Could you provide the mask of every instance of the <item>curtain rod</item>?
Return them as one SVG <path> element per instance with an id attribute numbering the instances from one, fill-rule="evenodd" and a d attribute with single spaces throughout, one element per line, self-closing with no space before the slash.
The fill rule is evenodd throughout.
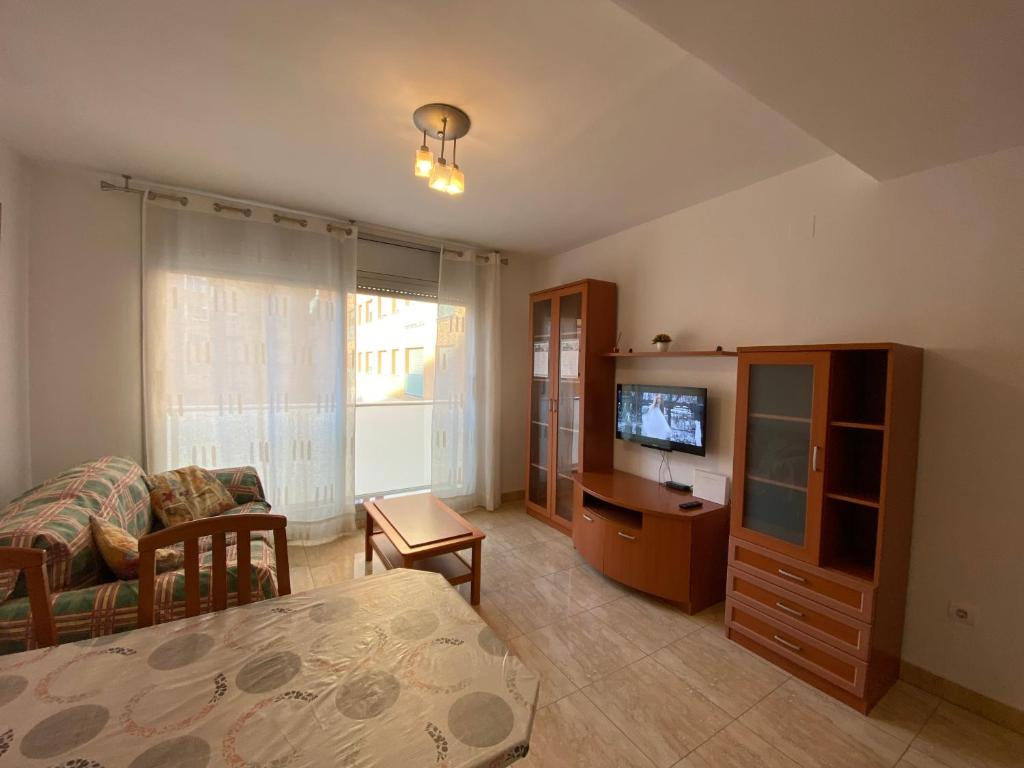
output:
<path id="1" fill-rule="evenodd" d="M 312 216 L 328 220 L 336 226 L 340 224 L 354 224 L 365 232 L 405 239 L 449 250 L 472 250 L 480 252 L 492 252 L 498 254 L 500 263 L 507 265 L 509 261 L 508 257 L 502 256 L 498 250 L 470 243 L 431 237 L 408 231 L 350 219 L 346 219 L 319 212 L 302 210 L 279 206 L 260 201 L 217 194 L 193 188 L 166 184 L 143 179 L 138 182 L 147 187 L 152 186 L 175 192 L 221 199 L 225 201 L 285 212 L 299 216 Z M 147 189 L 131 188 L 130 183 L 133 179 L 132 175 L 121 174 L 123 181 L 121 186 L 101 179 L 100 184 L 101 191 L 114 191 L 141 194 L 149 193 L 151 199 L 158 198 L 178 201 L 183 207 L 188 205 L 187 197 L 180 194 L 175 195 L 165 194 Z"/>

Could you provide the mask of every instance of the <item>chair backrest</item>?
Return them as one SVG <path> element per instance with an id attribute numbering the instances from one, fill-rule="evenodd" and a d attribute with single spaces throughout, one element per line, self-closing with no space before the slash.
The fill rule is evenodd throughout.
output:
<path id="1" fill-rule="evenodd" d="M 0 547 L 0 570 L 12 570 L 25 572 L 34 633 L 39 647 L 56 645 L 56 630 L 50 597 L 48 578 L 46 569 L 47 551 L 40 549 L 5 547 Z"/>
<path id="2" fill-rule="evenodd" d="M 212 536 L 213 567 L 211 584 L 212 610 L 217 611 L 227 608 L 227 533 L 235 533 L 237 548 L 237 584 L 238 604 L 248 604 L 252 600 L 250 535 L 252 531 L 273 531 L 273 536 L 279 596 L 291 594 L 286 532 L 287 519 L 280 515 L 258 514 L 236 514 L 206 518 L 181 524 L 143 536 L 138 541 L 140 561 L 139 578 L 138 627 L 146 627 L 155 624 L 155 550 L 184 542 L 185 600 L 185 617 L 197 616 L 200 612 L 200 593 L 199 540 L 205 536 Z"/>

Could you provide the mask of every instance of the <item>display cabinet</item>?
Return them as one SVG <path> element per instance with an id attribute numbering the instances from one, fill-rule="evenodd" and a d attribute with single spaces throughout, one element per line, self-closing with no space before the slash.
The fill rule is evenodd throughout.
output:
<path id="1" fill-rule="evenodd" d="M 616 284 L 594 280 L 585 280 L 530 295 L 530 380 L 527 461 L 526 504 L 528 512 L 567 532 L 571 531 L 574 501 L 573 473 L 586 469 L 610 469 L 612 464 L 612 443 L 614 432 L 614 362 L 604 355 L 614 346 L 617 309 Z"/>
<path id="2" fill-rule="evenodd" d="M 861 711 L 868 711 L 898 677 L 902 638 L 915 487 L 922 364 L 922 350 L 898 344 L 842 344 L 826 346 L 743 348 L 739 349 L 732 509 L 727 586 L 726 621 L 728 636 Z"/>

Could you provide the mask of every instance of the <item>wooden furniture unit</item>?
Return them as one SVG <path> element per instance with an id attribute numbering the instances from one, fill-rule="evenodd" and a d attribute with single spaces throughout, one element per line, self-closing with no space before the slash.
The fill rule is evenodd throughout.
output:
<path id="1" fill-rule="evenodd" d="M 53 646 L 57 644 L 57 636 L 46 567 L 47 551 L 39 549 L 12 547 L 0 548 L 0 570 L 19 570 L 24 571 L 31 612 L 31 624 L 37 647 Z"/>
<path id="2" fill-rule="evenodd" d="M 227 609 L 227 533 L 235 533 L 237 544 L 237 601 L 240 606 L 252 601 L 251 550 L 247 545 L 252 531 L 273 531 L 273 536 L 279 597 L 290 594 L 290 576 L 286 534 L 287 518 L 281 515 L 259 514 L 236 514 L 218 516 L 191 521 L 145 535 L 138 540 L 140 564 L 139 569 L 138 628 L 152 626 L 156 621 L 155 598 L 155 554 L 157 549 L 184 542 L 184 556 L 186 617 L 198 616 L 201 610 L 200 565 L 200 537 L 212 536 L 211 604 L 213 612 Z"/>
<path id="3" fill-rule="evenodd" d="M 729 507 L 704 500 L 701 509 L 680 510 L 678 504 L 694 498 L 690 493 L 671 490 L 654 481 L 617 470 L 576 473 L 575 478 L 575 513 L 573 521 L 574 545 L 583 558 L 607 576 L 637 589 L 674 602 L 689 613 L 695 613 L 722 600 L 725 588 L 726 556 L 729 525 Z"/>
<path id="4" fill-rule="evenodd" d="M 889 343 L 747 348 L 739 349 L 735 448 L 726 609 L 727 636 L 862 712 L 868 712 L 898 677 L 909 560 L 917 456 L 922 360 L 921 349 Z"/>
<path id="5" fill-rule="evenodd" d="M 430 493 L 424 493 L 366 502 L 365 553 L 366 561 L 370 562 L 375 551 L 387 568 L 409 568 L 440 573 L 453 585 L 469 582 L 471 586 L 470 604 L 478 605 L 480 601 L 481 544 L 486 535 Z M 471 559 L 468 563 L 459 553 L 471 549 Z"/>
<path id="6" fill-rule="evenodd" d="M 531 380 L 529 397 L 526 496 L 527 512 L 567 533 L 573 529 L 573 471 L 611 470 L 613 458 L 615 387 L 614 361 L 604 354 L 614 346 L 617 314 L 617 290 L 615 284 L 590 279 L 530 294 L 530 362 Z"/>

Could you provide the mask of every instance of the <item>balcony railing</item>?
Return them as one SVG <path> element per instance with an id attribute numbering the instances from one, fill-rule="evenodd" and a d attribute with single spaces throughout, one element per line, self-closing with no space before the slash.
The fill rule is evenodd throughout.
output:
<path id="1" fill-rule="evenodd" d="M 431 481 L 431 437 L 433 401 L 419 400 L 356 404 L 355 457 L 355 496 L 359 498 L 429 488 Z"/>

